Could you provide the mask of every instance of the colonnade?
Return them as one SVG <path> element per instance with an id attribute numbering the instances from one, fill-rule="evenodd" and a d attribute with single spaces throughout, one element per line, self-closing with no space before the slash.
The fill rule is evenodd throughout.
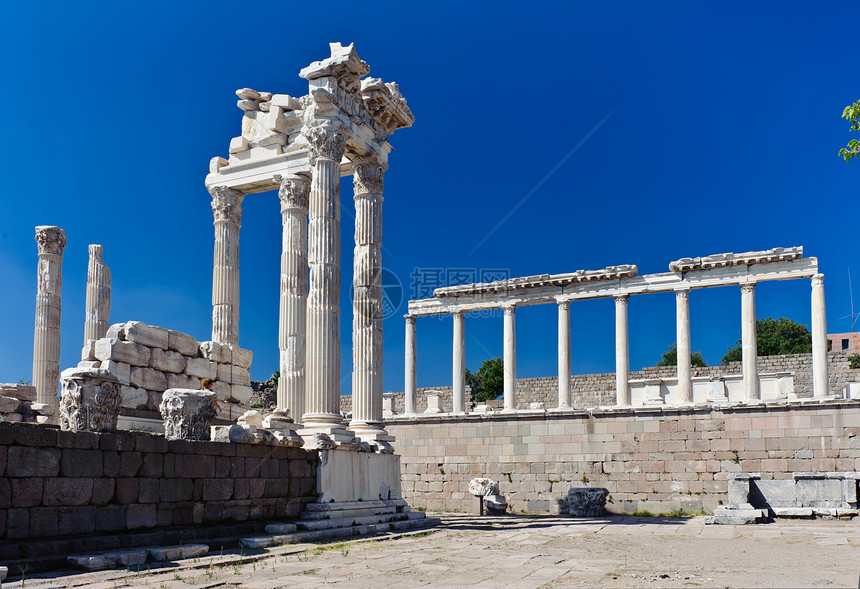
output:
<path id="1" fill-rule="evenodd" d="M 305 434 L 324 433 L 337 442 L 350 442 L 355 435 L 366 441 L 387 439 L 382 416 L 382 321 L 381 254 L 384 159 L 373 154 L 357 160 L 353 166 L 355 203 L 356 208 L 353 301 L 353 417 L 348 430 L 340 412 L 341 346 L 340 333 L 340 185 L 342 162 L 347 146 L 345 129 L 337 125 L 325 124 L 305 129 L 311 172 L 277 176 L 282 218 L 282 244 L 279 313 L 279 376 L 276 413 L 302 423 Z M 230 187 L 210 186 L 215 222 L 215 239 L 213 285 L 213 341 L 228 345 L 238 345 L 239 295 L 239 234 L 244 194 Z"/>
<path id="2" fill-rule="evenodd" d="M 760 399 L 757 367 L 755 296 L 755 281 L 740 282 L 741 304 L 743 395 L 745 402 L 755 402 Z M 826 318 L 824 297 L 823 274 L 815 273 L 812 277 L 812 314 L 811 318 L 813 377 L 813 398 L 825 398 L 829 396 L 829 380 L 827 360 Z M 691 290 L 687 285 L 674 289 L 676 306 L 678 404 L 693 404 L 689 299 Z M 628 308 L 629 294 L 613 294 L 615 305 L 616 405 L 628 407 L 631 403 L 629 380 L 630 365 L 629 352 Z M 558 409 L 566 409 L 572 406 L 570 383 L 571 350 L 570 339 L 570 299 L 558 295 L 555 299 L 558 309 Z M 504 343 L 504 411 L 516 410 L 516 350 L 515 311 L 519 302 L 513 298 L 500 306 L 504 311 L 503 339 Z M 465 311 L 453 310 L 453 412 L 458 413 L 465 411 Z M 417 377 L 417 358 L 416 315 L 406 314 L 405 373 L 405 413 L 414 413 L 416 407 Z"/>

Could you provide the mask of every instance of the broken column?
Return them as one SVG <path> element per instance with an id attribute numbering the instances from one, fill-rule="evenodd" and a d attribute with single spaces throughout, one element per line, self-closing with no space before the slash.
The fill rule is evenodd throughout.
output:
<path id="1" fill-rule="evenodd" d="M 305 409 L 305 380 L 306 314 L 308 285 L 307 230 L 307 218 L 310 183 L 305 175 L 291 175 L 280 179 L 279 197 L 281 202 L 282 224 L 282 242 L 279 329 L 280 358 L 276 413 L 284 420 L 289 414 L 294 422 L 301 422 Z"/>
<path id="2" fill-rule="evenodd" d="M 111 290 L 111 278 L 110 271 L 103 259 L 103 249 L 101 245 L 89 244 L 89 259 L 87 279 L 84 336 L 84 349 L 82 355 L 82 360 L 89 360 L 95 340 L 103 338 L 110 326 Z"/>
<path id="3" fill-rule="evenodd" d="M 63 250 L 66 244 L 66 233 L 57 226 L 37 226 L 35 238 L 38 245 L 37 291 L 34 336 L 33 383 L 37 391 L 37 402 L 53 407 L 55 416 L 59 406 L 57 396 L 60 372 L 59 368 Z"/>

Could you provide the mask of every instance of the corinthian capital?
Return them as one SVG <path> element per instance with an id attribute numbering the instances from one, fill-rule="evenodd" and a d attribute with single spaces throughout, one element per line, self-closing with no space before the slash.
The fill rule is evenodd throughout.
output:
<path id="1" fill-rule="evenodd" d="M 39 255 L 50 254 L 62 255 L 66 244 L 66 233 L 60 228 L 56 226 L 37 226 L 35 229 L 36 233 L 35 238 L 37 242 Z"/>
<path id="2" fill-rule="evenodd" d="M 824 274 L 820 273 L 818 273 L 812 276 L 811 282 L 813 287 L 818 286 L 823 286 L 824 276 Z"/>
<path id="3" fill-rule="evenodd" d="M 740 284 L 740 288 L 742 292 L 747 293 L 754 293 L 755 291 L 756 283 L 754 282 L 750 282 L 748 283 L 744 283 Z"/>
<path id="4" fill-rule="evenodd" d="M 239 224 L 241 223 L 242 209 L 241 204 L 245 195 L 237 190 L 223 186 L 214 186 L 209 189 L 212 199 L 212 207 L 215 223 L 227 221 Z"/>
<path id="5" fill-rule="evenodd" d="M 356 195 L 361 194 L 382 194 L 384 190 L 384 176 L 385 168 L 379 161 L 373 160 L 367 160 L 354 164 L 354 191 Z"/>
<path id="6" fill-rule="evenodd" d="M 346 141 L 343 133 L 338 127 L 314 127 L 304 132 L 310 147 L 312 161 L 321 158 L 328 159 L 339 163 L 343 157 L 346 147 Z"/>
<path id="7" fill-rule="evenodd" d="M 298 208 L 307 211 L 309 202 L 310 182 L 306 176 L 300 175 L 291 175 L 287 176 L 277 176 L 276 179 L 280 184 L 278 193 L 281 204 L 282 211 L 291 208 Z"/>

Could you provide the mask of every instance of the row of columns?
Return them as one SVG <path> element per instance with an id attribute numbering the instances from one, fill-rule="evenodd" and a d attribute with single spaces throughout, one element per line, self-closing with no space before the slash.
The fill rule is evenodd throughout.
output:
<path id="1" fill-rule="evenodd" d="M 761 399 L 756 364 L 757 356 L 755 302 L 755 282 L 740 284 L 742 309 L 741 325 L 743 388 L 745 401 L 755 401 Z M 829 396 L 829 380 L 827 360 L 826 316 L 822 273 L 812 276 L 812 321 L 813 397 L 822 398 Z M 676 322 L 678 402 L 684 404 L 693 403 L 689 299 L 690 288 L 675 290 L 676 302 Z M 628 295 L 615 295 L 615 314 L 616 404 L 622 406 L 631 404 L 629 381 L 630 362 L 629 358 Z M 558 408 L 571 408 L 570 373 L 570 301 L 558 298 Z M 503 305 L 504 315 L 504 410 L 516 410 L 516 362 L 515 301 Z M 453 410 L 456 414 L 465 410 L 465 338 L 464 311 L 454 311 L 452 315 L 454 320 L 453 343 Z M 405 413 L 415 413 L 417 391 L 416 316 L 405 314 L 406 324 L 405 370 Z"/>
<path id="2" fill-rule="evenodd" d="M 353 418 L 347 431 L 340 413 L 340 292 L 341 282 L 340 189 L 341 163 L 347 146 L 342 128 L 326 124 L 306 130 L 312 173 L 278 177 L 282 219 L 281 281 L 279 307 L 279 377 L 276 414 L 288 414 L 303 424 L 305 433 L 325 433 L 337 441 L 350 441 L 354 433 L 365 440 L 388 439 L 382 421 L 382 319 L 381 256 L 383 183 L 385 168 L 381 158 L 371 156 L 354 162 L 355 226 L 353 321 Z M 213 280 L 213 340 L 232 345 L 238 344 L 239 294 L 239 234 L 243 194 L 227 187 L 211 187 L 215 217 L 215 252 Z"/>

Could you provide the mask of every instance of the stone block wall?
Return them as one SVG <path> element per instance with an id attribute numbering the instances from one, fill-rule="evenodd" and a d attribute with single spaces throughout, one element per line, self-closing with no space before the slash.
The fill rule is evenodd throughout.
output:
<path id="1" fill-rule="evenodd" d="M 23 422 L 28 423 L 45 423 L 53 413 L 53 408 L 36 403 L 36 390 L 35 386 L 16 383 L 0 383 L 0 422 L 17 423 Z"/>
<path id="2" fill-rule="evenodd" d="M 691 512 L 712 512 L 718 505 L 727 503 L 727 474 L 735 472 L 761 472 L 763 479 L 790 479 L 794 472 L 860 471 L 860 401 L 831 402 L 739 407 L 716 410 L 639 409 L 575 412 L 524 417 L 498 414 L 445 417 L 395 418 L 386 423 L 387 430 L 396 437 L 396 450 L 401 457 L 403 497 L 414 507 L 459 512 L 476 512 L 478 500 L 468 493 L 468 483 L 474 477 L 488 477 L 497 481 L 513 512 L 558 513 L 569 487 L 601 487 L 609 490 L 608 511 L 622 513 L 644 509 L 656 513 L 682 509 Z"/>
<path id="3" fill-rule="evenodd" d="M 106 434 L 64 432 L 48 426 L 0 423 L 0 562 L 21 557 L 20 543 L 36 540 L 61 543 L 63 538 L 85 534 L 102 535 L 179 525 L 190 526 L 298 516 L 304 504 L 315 500 L 318 453 L 300 448 L 176 440 L 139 432 Z"/>
<path id="4" fill-rule="evenodd" d="M 615 404 L 615 373 L 571 375 L 571 394 L 572 406 L 577 409 L 584 409 Z M 812 362 L 811 354 L 764 356 L 757 359 L 758 373 L 789 372 L 794 375 L 795 394 L 801 398 L 812 398 Z M 546 408 L 558 407 L 558 381 L 556 376 L 517 379 L 517 405 L 526 409 L 532 402 L 543 402 Z M 860 382 L 860 369 L 849 369 L 849 352 L 834 351 L 828 354 L 831 393 L 840 395 L 847 383 Z M 453 406 L 452 386 L 419 388 L 416 397 L 416 411 L 422 413 L 427 407 L 426 395 L 428 391 L 442 392 L 442 408 L 449 412 Z M 630 372 L 630 380 L 676 376 L 676 366 L 655 367 Z M 741 362 L 734 362 L 726 366 L 717 366 L 693 368 L 694 374 L 697 370 L 700 376 L 719 376 L 742 373 Z M 396 392 L 395 397 L 395 412 L 402 414 L 405 409 L 404 392 Z M 345 413 L 351 410 L 351 396 L 341 396 L 341 407 Z M 500 409 L 504 406 L 501 398 L 485 403 L 494 409 Z M 475 405 L 469 401 L 471 389 L 467 387 L 467 411 Z"/>
<path id="5" fill-rule="evenodd" d="M 122 407 L 128 409 L 146 409 L 157 412 L 164 391 L 171 388 L 199 389 L 203 378 L 214 378 L 213 390 L 218 396 L 219 400 L 240 405 L 242 409 L 229 413 L 241 413 L 249 404 L 252 394 L 249 368 L 252 360 L 252 352 L 233 346 L 224 345 L 211 341 L 199 342 L 189 335 L 134 321 L 111 325 L 104 338 L 95 341 L 83 349 L 80 367 L 108 369 L 121 383 Z"/>

